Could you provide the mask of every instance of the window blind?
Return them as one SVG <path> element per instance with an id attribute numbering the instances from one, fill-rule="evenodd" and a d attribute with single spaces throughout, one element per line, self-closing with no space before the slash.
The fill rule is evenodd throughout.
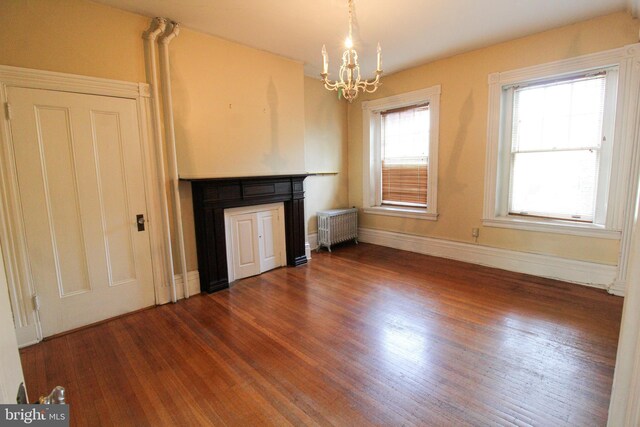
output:
<path id="1" fill-rule="evenodd" d="M 595 215 L 598 175 L 602 134 L 606 80 L 606 75 L 598 74 L 514 89 L 513 96 L 512 140 L 511 149 L 511 175 L 509 197 L 509 214 L 540 216 L 591 222 Z"/>
<path id="2" fill-rule="evenodd" d="M 426 207 L 427 201 L 428 162 L 430 118 L 428 104 L 424 104 L 385 111 L 381 113 L 381 174 L 382 204 L 408 206 Z"/>

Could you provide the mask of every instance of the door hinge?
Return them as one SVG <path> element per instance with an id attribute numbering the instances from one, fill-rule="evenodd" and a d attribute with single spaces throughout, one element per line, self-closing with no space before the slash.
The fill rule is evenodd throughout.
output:
<path id="1" fill-rule="evenodd" d="M 11 120 L 12 118 L 12 110 L 11 106 L 7 101 L 5 104 L 5 112 L 7 120 Z"/>
<path id="2" fill-rule="evenodd" d="M 39 296 L 36 293 L 32 298 L 33 307 L 35 311 L 39 311 L 41 306 L 41 304 Z"/>

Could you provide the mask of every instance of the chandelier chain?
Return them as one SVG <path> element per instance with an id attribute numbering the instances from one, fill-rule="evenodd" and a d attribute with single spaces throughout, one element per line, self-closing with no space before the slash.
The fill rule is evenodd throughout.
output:
<path id="1" fill-rule="evenodd" d="M 353 5 L 353 0 L 348 0 L 348 4 L 349 22 L 349 39 L 353 40 L 352 31 L 352 25 Z"/>

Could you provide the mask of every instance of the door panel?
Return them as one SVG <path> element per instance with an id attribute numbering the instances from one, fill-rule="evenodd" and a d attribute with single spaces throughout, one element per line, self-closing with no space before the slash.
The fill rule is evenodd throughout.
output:
<path id="1" fill-rule="evenodd" d="M 38 145 L 43 176 L 42 190 L 48 218 L 53 262 L 56 270 L 56 281 L 60 297 L 65 297 L 90 290 L 90 284 L 80 209 L 77 178 L 78 174 L 74 163 L 75 152 L 71 132 L 70 112 L 68 108 L 57 108 L 35 105 L 36 132 L 39 136 Z"/>
<path id="2" fill-rule="evenodd" d="M 20 210 L 24 226 L 31 276 L 41 301 L 40 316 L 44 337 L 154 304 L 154 296 L 148 231 L 137 232 L 135 214 L 146 214 L 141 148 L 136 101 L 127 99 L 20 88 L 8 88 L 8 98 L 12 107 L 11 132 L 19 190 Z"/>
<path id="3" fill-rule="evenodd" d="M 233 258 L 233 266 L 235 279 L 239 279 L 261 273 L 260 272 L 257 226 L 255 214 L 243 214 L 239 215 L 235 215 L 231 217 L 232 236 L 232 243 L 234 251 Z"/>
<path id="4" fill-rule="evenodd" d="M 264 272 L 280 266 L 280 253 L 277 218 L 278 214 L 277 210 L 270 210 L 268 211 L 262 211 L 257 213 L 260 255 L 260 271 Z"/>
<path id="5" fill-rule="evenodd" d="M 127 187 L 132 184 L 126 177 L 124 141 L 119 137 L 121 130 L 119 115 L 109 112 L 98 112 L 92 111 L 92 118 L 93 132 L 97 149 L 97 165 L 99 172 L 99 183 L 98 187 L 105 223 L 103 224 L 109 281 L 110 286 L 129 283 L 136 280 L 135 263 L 135 253 L 132 239 L 134 231 L 129 227 L 129 221 L 137 214 L 129 209 L 127 193 Z"/>

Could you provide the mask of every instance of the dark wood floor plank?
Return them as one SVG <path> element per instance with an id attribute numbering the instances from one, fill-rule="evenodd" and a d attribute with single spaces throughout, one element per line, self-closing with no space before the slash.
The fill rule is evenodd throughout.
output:
<path id="1" fill-rule="evenodd" d="M 307 266 L 283 268 L 236 282 L 229 290 L 147 310 L 58 337 L 21 350 L 26 382 L 32 398 L 60 384 L 68 388 L 72 425 L 272 425 L 599 426 L 606 424 L 623 300 L 596 289 L 366 244 L 339 247 L 332 253 L 315 254 Z"/>

